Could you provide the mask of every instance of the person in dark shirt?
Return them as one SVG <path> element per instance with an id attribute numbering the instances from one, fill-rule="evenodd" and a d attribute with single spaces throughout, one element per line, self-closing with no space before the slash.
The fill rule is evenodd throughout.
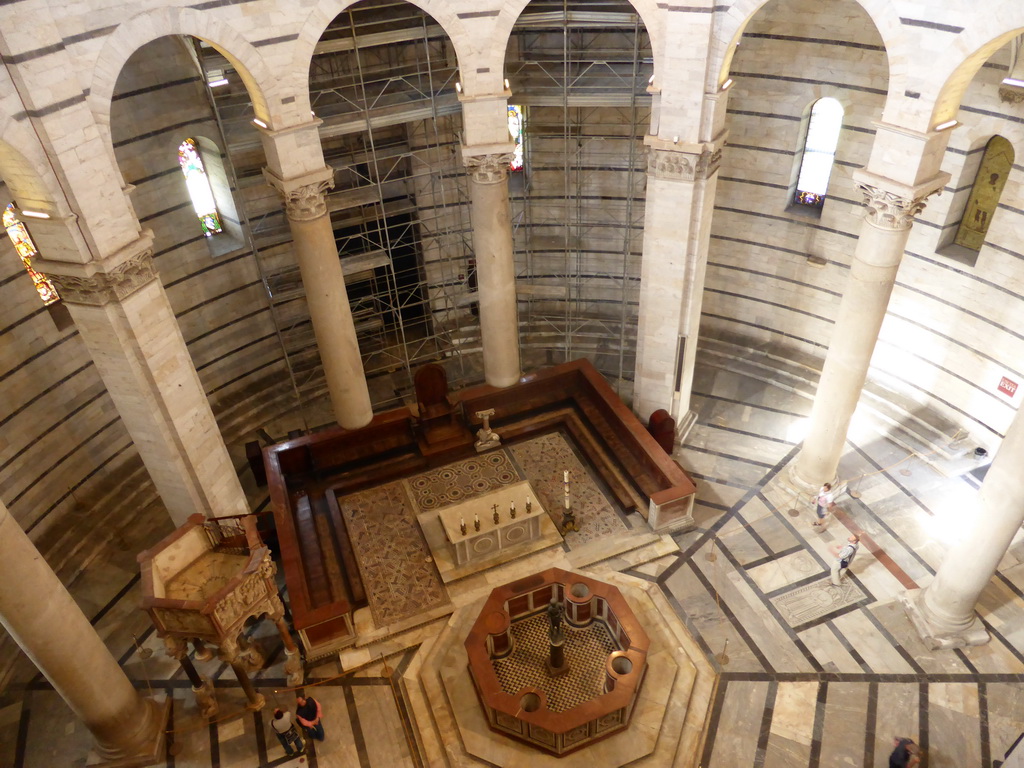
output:
<path id="1" fill-rule="evenodd" d="M 324 741 L 324 730 L 322 722 L 322 709 L 320 703 L 312 697 L 297 696 L 296 720 L 304 727 L 307 738 Z"/>
<path id="2" fill-rule="evenodd" d="M 920 751 L 918 746 L 913 740 L 903 737 L 896 737 L 893 739 L 894 749 L 889 759 L 889 768 L 914 768 L 920 764 Z"/>

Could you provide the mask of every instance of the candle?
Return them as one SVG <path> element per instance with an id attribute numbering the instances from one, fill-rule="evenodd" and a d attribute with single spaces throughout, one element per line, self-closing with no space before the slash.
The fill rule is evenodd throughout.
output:
<path id="1" fill-rule="evenodd" d="M 564 470 L 564 482 L 567 484 L 569 481 L 569 472 L 568 470 Z"/>

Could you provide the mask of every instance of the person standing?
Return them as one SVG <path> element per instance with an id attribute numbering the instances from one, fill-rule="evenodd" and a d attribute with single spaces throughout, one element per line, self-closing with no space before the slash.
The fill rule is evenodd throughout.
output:
<path id="1" fill-rule="evenodd" d="M 846 545 L 834 547 L 834 551 L 836 558 L 831 567 L 831 583 L 835 586 L 841 586 L 841 580 L 843 575 L 848 568 L 859 548 L 859 535 L 852 534 L 848 537 Z"/>
<path id="2" fill-rule="evenodd" d="M 816 498 L 815 496 L 817 521 L 813 522 L 812 525 L 819 527 L 824 525 L 824 521 L 834 505 L 834 497 L 832 491 L 832 487 L 830 483 L 825 483 L 821 488 Z"/>
<path id="3" fill-rule="evenodd" d="M 305 730 L 307 738 L 323 741 L 325 737 L 322 721 L 322 709 L 320 703 L 312 697 L 297 696 L 297 701 L 296 717 Z"/>
<path id="4" fill-rule="evenodd" d="M 893 742 L 895 747 L 889 759 L 889 768 L 915 768 L 920 765 L 920 750 L 917 744 L 911 739 L 903 737 L 894 737 Z"/>
<path id="5" fill-rule="evenodd" d="M 277 708 L 273 712 L 272 727 L 286 753 L 287 757 L 293 757 L 302 753 L 305 747 L 295 722 L 291 713 Z"/>

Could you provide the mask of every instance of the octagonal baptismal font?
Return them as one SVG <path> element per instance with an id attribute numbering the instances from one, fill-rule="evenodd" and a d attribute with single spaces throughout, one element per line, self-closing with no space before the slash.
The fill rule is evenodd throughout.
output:
<path id="1" fill-rule="evenodd" d="M 577 573 L 553 568 L 493 590 L 464 642 L 470 673 L 490 728 L 560 756 L 626 729 L 647 670 L 649 638 L 617 587 Z"/>

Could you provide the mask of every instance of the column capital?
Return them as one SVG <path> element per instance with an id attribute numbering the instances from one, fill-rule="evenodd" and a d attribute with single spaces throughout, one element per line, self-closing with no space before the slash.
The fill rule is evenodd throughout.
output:
<path id="1" fill-rule="evenodd" d="M 326 192 L 334 187 L 334 171 L 330 166 L 326 167 L 302 176 L 283 180 L 268 168 L 264 168 L 263 175 L 268 184 L 280 194 L 284 202 L 288 218 L 297 221 L 310 221 L 327 214 Z"/>
<path id="2" fill-rule="evenodd" d="M 506 144 L 499 147 L 488 147 L 499 151 L 491 151 L 484 154 L 473 153 L 469 152 L 470 148 L 463 146 L 463 161 L 474 182 L 488 184 L 502 183 L 508 177 L 509 165 L 515 153 L 505 150 Z"/>
<path id="3" fill-rule="evenodd" d="M 152 234 L 146 231 L 140 239 L 104 260 L 83 265 L 75 265 L 59 262 L 39 260 L 38 266 L 53 282 L 62 300 L 70 304 L 101 306 L 123 300 L 158 278 L 153 262 Z"/>
<path id="4" fill-rule="evenodd" d="M 692 182 L 706 180 L 716 173 L 719 167 L 722 153 L 721 148 L 707 148 L 694 153 L 683 149 L 670 149 L 648 146 L 648 174 L 656 178 L 668 180 Z"/>
<path id="5" fill-rule="evenodd" d="M 949 178 L 948 174 L 940 174 L 927 182 L 916 186 L 910 187 L 863 170 L 854 173 L 854 179 L 864 196 L 865 218 L 868 223 L 880 229 L 892 231 L 902 231 L 911 229 L 914 217 L 924 209 L 927 198 L 934 194 L 939 194 Z"/>

